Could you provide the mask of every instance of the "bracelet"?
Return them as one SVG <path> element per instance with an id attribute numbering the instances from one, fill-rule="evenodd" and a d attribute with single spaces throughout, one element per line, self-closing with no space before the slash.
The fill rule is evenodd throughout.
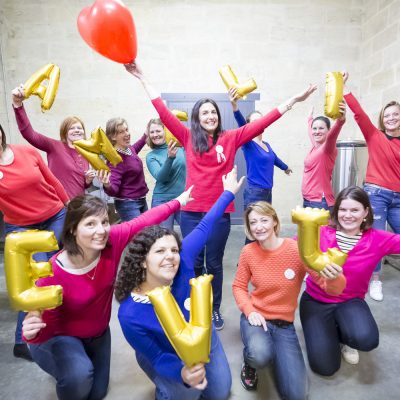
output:
<path id="1" fill-rule="evenodd" d="M 288 111 L 292 109 L 292 105 L 288 103 L 287 105 L 286 103 L 286 110 Z"/>

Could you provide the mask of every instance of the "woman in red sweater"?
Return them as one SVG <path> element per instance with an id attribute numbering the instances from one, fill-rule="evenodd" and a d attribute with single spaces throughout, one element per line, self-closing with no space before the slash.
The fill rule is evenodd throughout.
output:
<path id="1" fill-rule="evenodd" d="M 374 219 L 373 228 L 385 231 L 387 222 L 395 233 L 400 233 L 400 104 L 395 101 L 388 102 L 382 109 L 379 116 L 378 127 L 375 127 L 352 93 L 346 87 L 344 98 L 351 111 L 367 143 L 369 157 L 364 187 L 369 197 L 373 209 Z M 369 288 L 369 296 L 376 301 L 383 301 L 382 283 L 380 279 L 381 261 L 376 266 Z M 344 82 L 348 80 L 348 73 L 344 73 Z"/>
<path id="2" fill-rule="evenodd" d="M 267 367 L 268 363 L 273 365 L 278 392 L 282 398 L 291 400 L 307 398 L 308 382 L 304 360 L 293 323 L 299 293 L 306 270 L 299 255 L 297 241 L 279 236 L 280 223 L 276 212 L 268 202 L 260 201 L 249 205 L 244 214 L 245 230 L 247 237 L 255 241 L 242 248 L 237 271 L 233 284 L 233 292 L 237 305 L 242 313 L 240 323 L 241 334 L 244 345 L 244 361 L 241 372 L 241 382 L 246 390 L 256 390 L 258 381 L 256 369 Z M 307 271 L 324 291 L 331 293 L 340 293 L 344 287 L 344 280 L 333 279 L 342 271 L 338 265 L 328 265 L 319 274 L 309 268 Z M 255 288 L 249 293 L 249 282 Z"/>
<path id="3" fill-rule="evenodd" d="M 316 86 L 312 85 L 302 92 L 292 97 L 259 119 L 234 130 L 223 130 L 221 116 L 218 106 L 212 99 L 204 98 L 196 102 L 191 113 L 191 129 L 187 128 L 177 117 L 170 112 L 161 99 L 159 94 L 147 81 L 141 69 L 135 62 L 125 66 L 128 71 L 140 80 L 164 124 L 182 144 L 186 153 L 187 172 L 186 187 L 194 185 L 193 202 L 183 209 L 181 216 L 181 228 L 184 238 L 190 233 L 210 209 L 222 192 L 222 176 L 231 171 L 234 165 L 235 154 L 239 147 L 261 134 L 271 124 L 278 119 L 296 103 L 305 100 L 316 90 Z M 233 204 L 227 207 L 226 212 L 215 224 L 206 244 L 205 249 L 206 258 L 205 271 L 215 276 L 212 282 L 213 292 L 213 319 L 216 329 L 222 329 L 224 325 L 220 312 L 220 308 L 222 296 L 223 270 L 222 264 L 225 246 L 230 232 L 230 213 L 234 211 Z M 197 276 L 203 274 L 204 252 L 197 258 L 195 272 Z"/>

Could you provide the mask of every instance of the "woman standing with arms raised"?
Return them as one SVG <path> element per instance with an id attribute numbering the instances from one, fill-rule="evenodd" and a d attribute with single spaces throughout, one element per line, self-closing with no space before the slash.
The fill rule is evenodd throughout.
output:
<path id="1" fill-rule="evenodd" d="M 305 100 L 316 90 L 316 86 L 311 85 L 304 91 L 294 96 L 256 121 L 234 130 L 223 130 L 221 116 L 218 106 L 212 99 L 204 98 L 196 102 L 191 112 L 191 129 L 187 128 L 170 112 L 161 99 L 159 94 L 148 82 L 141 69 L 135 62 L 125 66 L 128 71 L 140 80 L 164 124 L 182 144 L 186 151 L 187 171 L 186 187 L 195 184 L 193 196 L 196 200 L 181 212 L 181 229 L 184 237 L 189 234 L 215 202 L 223 190 L 221 180 L 222 175 L 226 174 L 233 168 L 235 155 L 238 148 L 260 134 L 271 124 L 278 119 L 296 103 Z M 222 264 L 225 247 L 230 230 L 230 213 L 234 211 L 233 204 L 228 206 L 226 212 L 215 224 L 206 244 L 206 272 L 215 275 L 212 282 L 214 299 L 213 308 L 213 319 L 217 329 L 222 329 L 224 325 L 220 312 L 222 296 L 223 268 Z M 200 275 L 203 270 L 203 262 L 204 256 L 202 253 L 196 263 L 196 275 Z"/>

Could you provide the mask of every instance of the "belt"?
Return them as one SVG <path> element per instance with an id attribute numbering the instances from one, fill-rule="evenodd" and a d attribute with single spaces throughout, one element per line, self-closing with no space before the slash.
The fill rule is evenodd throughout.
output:
<path id="1" fill-rule="evenodd" d="M 277 319 L 273 319 L 271 320 L 267 320 L 267 322 L 269 322 L 274 325 L 281 328 L 286 328 L 294 323 L 286 321 L 285 320 Z"/>

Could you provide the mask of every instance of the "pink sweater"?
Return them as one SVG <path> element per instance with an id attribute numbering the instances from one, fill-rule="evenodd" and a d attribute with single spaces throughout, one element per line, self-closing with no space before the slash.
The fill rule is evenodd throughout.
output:
<path id="1" fill-rule="evenodd" d="M 63 186 L 69 197 L 70 198 L 84 194 L 85 186 L 85 172 L 89 167 L 88 161 L 78 153 L 75 149 L 71 148 L 64 142 L 50 138 L 37 132 L 33 129 L 23 106 L 14 109 L 17 123 L 22 136 L 32 145 L 38 149 L 47 153 L 48 165 L 50 169 Z"/>
<path id="2" fill-rule="evenodd" d="M 343 121 L 337 120 L 332 128 L 328 131 L 326 141 L 321 145 L 316 148 L 314 138 L 312 132 L 312 127 L 313 117 L 308 118 L 308 129 L 309 135 L 312 145 L 312 147 L 304 161 L 304 169 L 302 185 L 302 192 L 303 198 L 307 200 L 320 202 L 324 195 L 329 206 L 333 205 L 335 201 L 331 184 L 332 174 L 337 154 L 336 141 L 339 134 L 344 123 Z"/>
<path id="3" fill-rule="evenodd" d="M 347 301 L 354 298 L 359 298 L 364 299 L 366 293 L 368 289 L 369 282 L 376 265 L 385 255 L 400 253 L 400 234 L 395 234 L 384 231 L 372 229 L 369 229 L 363 233 L 361 238 L 353 249 L 348 253 L 348 257 L 343 267 L 343 272 L 347 282 L 344 291 L 339 295 L 330 295 L 323 291 L 314 280 L 312 275 L 307 278 L 307 285 L 306 292 L 318 301 L 328 303 L 337 303 Z M 323 226 L 320 231 L 320 246 L 322 251 L 326 251 L 330 247 L 338 247 L 336 239 L 336 229 L 331 227 Z"/>
<path id="4" fill-rule="evenodd" d="M 366 182 L 374 184 L 389 189 L 393 191 L 400 192 L 400 139 L 396 138 L 390 139 L 384 133 L 374 126 L 369 118 L 351 92 L 343 97 L 354 114 L 354 117 L 367 143 L 369 157 L 366 175 Z"/>
<path id="5" fill-rule="evenodd" d="M 223 191 L 222 176 L 228 173 L 234 166 L 235 155 L 238 148 L 263 132 L 262 131 L 282 116 L 276 108 L 259 119 L 255 121 L 237 129 L 224 131 L 219 137 L 216 145 L 212 145 L 212 137 L 208 136 L 209 151 L 201 154 L 193 150 L 191 130 L 181 123 L 178 118 L 171 113 L 160 98 L 151 100 L 162 121 L 165 125 L 182 144 L 185 149 L 187 168 L 186 189 L 194 185 L 192 193 L 194 200 L 182 209 L 186 211 L 203 212 L 208 211 L 216 201 Z M 234 204 L 232 203 L 227 207 L 226 212 L 234 212 Z"/>
<path id="6" fill-rule="evenodd" d="M 51 258 L 54 276 L 40 279 L 36 286 L 42 286 L 60 284 L 63 288 L 63 304 L 55 309 L 44 311 L 42 318 L 46 325 L 35 338 L 27 342 L 36 343 L 42 343 L 55 336 L 63 335 L 84 338 L 100 336 L 108 326 L 111 314 L 111 309 L 114 284 L 121 255 L 124 249 L 134 235 L 146 226 L 157 224 L 179 209 L 180 205 L 177 200 L 173 200 L 160 206 L 154 208 L 128 222 L 112 226 L 107 246 L 102 252 L 97 266 L 88 273 L 81 275 L 73 275 L 60 268 L 56 262 L 57 254 Z"/>

